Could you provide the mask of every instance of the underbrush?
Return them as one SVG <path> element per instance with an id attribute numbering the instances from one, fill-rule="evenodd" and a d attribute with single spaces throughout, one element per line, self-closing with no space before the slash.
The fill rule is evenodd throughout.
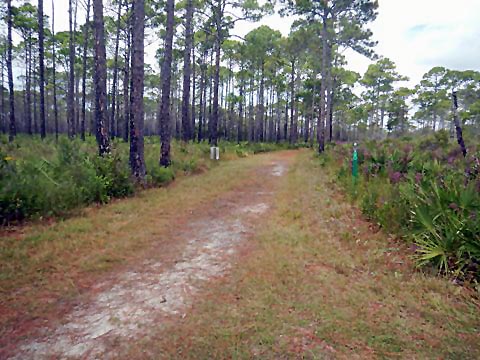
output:
<path id="1" fill-rule="evenodd" d="M 355 181 L 352 176 L 351 146 L 345 145 L 335 146 L 329 155 L 332 159 L 329 163 L 336 168 L 338 181 L 367 217 L 376 222 L 387 231 L 398 235 L 411 242 L 418 265 L 430 267 L 444 274 L 452 275 L 456 278 L 473 282 L 478 285 L 480 277 L 480 165 L 479 161 L 480 153 L 478 145 L 470 146 L 465 159 L 455 142 L 450 142 L 446 132 L 440 131 L 422 139 L 386 140 L 382 142 L 368 142 L 359 146 L 358 153 L 359 175 Z"/>
<path id="2" fill-rule="evenodd" d="M 67 215 L 74 209 L 94 203 L 108 203 L 111 199 L 132 196 L 137 189 L 130 174 L 128 144 L 115 140 L 112 144 L 112 154 L 105 157 L 98 157 L 95 137 L 88 137 L 84 143 L 78 139 L 72 140 L 62 136 L 57 143 L 52 136 L 42 141 L 37 137 L 19 136 L 14 143 L 8 143 L 6 137 L 0 137 L 0 225 L 11 224 L 25 219 Z M 158 137 L 145 138 L 145 160 L 147 172 L 145 187 L 156 187 L 166 185 L 173 181 L 176 177 L 204 171 L 215 164 L 209 160 L 210 146 L 206 143 L 196 144 L 172 141 L 172 164 L 169 168 L 160 167 L 158 163 L 160 151 L 160 145 Z M 287 148 L 287 145 L 242 143 L 238 144 L 223 142 L 220 146 L 222 153 L 222 160 L 243 157 L 253 154 Z"/>

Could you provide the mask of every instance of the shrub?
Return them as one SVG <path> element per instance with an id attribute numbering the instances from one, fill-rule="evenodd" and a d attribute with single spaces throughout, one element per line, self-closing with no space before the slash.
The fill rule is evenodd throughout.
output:
<path id="1" fill-rule="evenodd" d="M 62 215 L 74 208 L 94 202 L 106 203 L 113 197 L 123 197 L 132 194 L 134 190 L 133 184 L 130 179 L 128 165 L 118 154 L 102 158 L 97 155 L 92 151 L 88 152 L 82 149 L 85 145 L 78 141 L 72 141 L 61 138 L 57 145 L 40 143 L 38 152 L 46 155 L 50 153 L 50 161 L 31 151 L 29 147 L 22 147 L 20 142 L 15 150 L 24 157 L 18 160 L 1 150 L 2 161 L 0 167 L 0 223 L 8 223 L 30 217 Z"/>
<path id="2" fill-rule="evenodd" d="M 187 159 L 180 162 L 180 169 L 186 173 L 190 173 L 195 171 L 197 168 L 197 160 L 194 158 L 189 158 L 191 159 Z"/>
<path id="3" fill-rule="evenodd" d="M 153 184 L 158 186 L 165 185 L 173 181 L 175 178 L 174 170 L 170 167 L 168 168 L 157 166 L 150 169 L 149 175 Z"/>
<path id="4" fill-rule="evenodd" d="M 448 132 L 441 131 L 422 139 L 418 142 L 387 141 L 380 143 L 371 142 L 363 145 L 359 152 L 359 162 L 364 174 L 354 186 L 351 174 L 351 164 L 350 147 L 343 146 L 332 151 L 335 159 L 341 159 L 343 163 L 338 170 L 338 181 L 354 199 L 358 199 L 361 210 L 370 219 L 375 221 L 390 232 L 398 233 L 416 244 L 416 256 L 419 266 L 432 266 L 444 273 L 480 278 L 480 223 L 479 219 L 480 203 L 480 165 L 478 160 L 480 153 L 471 148 L 468 158 L 464 159 L 457 147 L 449 143 Z"/>
<path id="5" fill-rule="evenodd" d="M 105 189 L 107 197 L 126 197 L 134 193 L 134 187 L 130 177 L 130 171 L 127 161 L 123 161 L 119 155 L 114 154 L 106 157 L 94 157 L 93 162 L 96 171 L 96 175 L 101 178 L 105 185 Z"/>

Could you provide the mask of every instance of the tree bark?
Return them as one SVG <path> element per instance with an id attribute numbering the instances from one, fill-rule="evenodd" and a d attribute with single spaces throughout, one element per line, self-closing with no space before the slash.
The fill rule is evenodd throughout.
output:
<path id="1" fill-rule="evenodd" d="M 243 78 L 244 64 L 243 60 L 242 58 L 240 69 L 241 74 L 242 72 L 242 78 L 240 78 L 239 83 L 240 81 L 239 98 L 240 99 L 239 106 L 239 112 L 237 130 L 237 142 L 239 143 L 242 141 L 243 137 L 243 127 L 244 119 L 243 115 L 244 111 L 244 106 L 243 108 L 244 102 L 245 82 Z"/>
<path id="2" fill-rule="evenodd" d="M 40 101 L 40 127 L 41 137 L 43 140 L 46 136 L 46 127 L 45 104 L 45 77 L 44 72 L 45 68 L 44 59 L 44 33 L 43 10 L 43 0 L 38 0 L 38 16 L 39 52 L 39 72 L 40 80 L 39 78 Z"/>
<path id="3" fill-rule="evenodd" d="M 75 136 L 74 127 L 75 116 L 74 101 L 74 72 L 75 50 L 74 45 L 73 22 L 73 0 L 69 0 L 69 31 L 70 35 L 69 40 L 69 78 L 68 82 L 67 103 L 67 118 L 68 135 L 71 139 Z"/>
<path id="4" fill-rule="evenodd" d="M 128 143 L 129 135 L 130 113 L 129 91 L 130 77 L 130 65 L 129 67 L 130 59 L 130 45 L 131 29 L 130 25 L 131 21 L 131 17 L 129 17 L 126 27 L 126 46 L 124 58 L 125 65 L 124 69 L 123 90 L 123 100 L 124 106 L 123 117 L 124 115 L 123 124 L 124 122 L 123 140 Z M 127 12 L 129 11 L 127 2 Z"/>
<path id="5" fill-rule="evenodd" d="M 458 109 L 457 92 L 453 90 L 452 95 L 452 107 L 454 124 L 456 132 L 457 142 L 459 145 L 461 149 L 463 155 L 465 158 L 467 154 L 467 150 L 464 142 L 462 129 L 459 118 L 458 113 Z"/>
<path id="6" fill-rule="evenodd" d="M 310 142 L 312 142 L 313 141 L 312 136 L 313 132 L 311 131 L 310 127 L 313 128 L 314 124 L 315 115 L 315 111 L 316 89 L 315 82 L 317 74 L 314 74 L 313 78 L 314 80 L 314 84 L 312 94 L 312 104 L 310 116 L 311 117 L 310 120 L 309 128 L 307 129 L 309 132 Z M 308 142 L 307 136 L 305 139 L 305 142 Z"/>
<path id="7" fill-rule="evenodd" d="M 8 26 L 7 35 L 7 70 L 8 74 L 9 96 L 10 111 L 9 118 L 9 142 L 13 141 L 16 135 L 15 111 L 14 88 L 13 80 L 12 61 L 12 25 L 13 27 L 12 15 L 11 0 L 7 0 L 7 28 Z"/>
<path id="8" fill-rule="evenodd" d="M 53 80 L 53 97 L 54 113 L 55 133 L 55 137 L 58 141 L 59 128 L 58 119 L 58 106 L 57 102 L 56 67 L 56 46 L 54 26 L 55 13 L 54 6 L 54 0 L 52 0 L 52 57 L 53 77 L 52 82 Z"/>
<path id="9" fill-rule="evenodd" d="M 259 92 L 259 100 L 257 114 L 258 119 L 257 120 L 257 133 L 256 140 L 262 142 L 264 141 L 264 114 L 265 110 L 264 105 L 264 91 L 265 93 L 264 84 L 264 62 L 262 62 L 261 69 L 260 87 Z"/>
<path id="10" fill-rule="evenodd" d="M 291 101 L 290 112 L 291 110 L 290 119 L 290 144 L 292 144 L 296 143 L 297 137 L 297 130 L 295 122 L 295 64 L 296 60 L 292 58 L 291 69 Z"/>
<path id="11" fill-rule="evenodd" d="M 143 183 L 146 172 L 144 157 L 144 104 L 143 100 L 144 86 L 144 32 L 145 10 L 144 0 L 135 0 L 133 7 L 133 20 L 132 43 L 132 87 L 131 91 L 132 107 L 133 110 L 131 114 L 130 125 L 130 163 L 133 176 L 136 178 L 137 182 Z"/>
<path id="12" fill-rule="evenodd" d="M 37 85 L 37 65 L 36 61 L 37 57 L 35 55 L 33 58 L 33 69 L 34 67 L 33 76 L 33 123 L 34 133 L 38 135 L 38 121 L 37 123 L 38 116 L 37 118 L 38 113 L 37 100 L 37 93 L 36 89 Z"/>
<path id="13" fill-rule="evenodd" d="M 110 116 L 110 135 L 112 139 L 116 136 L 115 126 L 115 122 L 116 100 L 117 92 L 118 70 L 118 58 L 119 48 L 120 28 L 122 1 L 119 1 L 118 7 L 117 22 L 116 37 L 115 42 L 114 65 L 113 73 L 112 90 L 112 96 Z M 144 18 L 141 20 L 143 25 L 144 22 Z M 140 6 L 144 6 L 144 4 Z"/>
<path id="14" fill-rule="evenodd" d="M 202 57 L 200 68 L 201 72 L 200 77 L 200 96 L 199 103 L 200 107 L 199 112 L 198 138 L 198 142 L 201 142 L 203 139 L 203 135 L 204 121 L 206 109 L 204 105 L 206 101 L 206 65 L 207 51 L 205 51 Z"/>
<path id="15" fill-rule="evenodd" d="M 4 75 L 5 57 L 5 53 L 1 53 L 2 62 L 1 60 L 0 79 L 1 77 L 0 84 L 0 91 L 1 89 L 0 98 L 0 103 L 1 107 L 0 116 L 0 131 L 4 134 L 6 133 L 5 118 L 6 108 L 5 110 L 4 87 Z"/>
<path id="16" fill-rule="evenodd" d="M 281 139 L 281 117 L 280 102 L 281 94 L 277 88 L 276 116 L 276 135 L 275 139 L 276 143 L 279 143 Z"/>
<path id="17" fill-rule="evenodd" d="M 218 138 L 217 131 L 219 115 L 219 94 L 220 72 L 220 59 L 221 55 L 222 33 L 222 16 L 223 12 L 222 5 L 222 0 L 218 0 L 214 12 L 215 24 L 216 28 L 214 45 L 215 51 L 215 72 L 213 84 L 213 98 L 212 111 L 210 131 L 210 143 L 213 147 L 218 145 Z"/>
<path id="18" fill-rule="evenodd" d="M 322 17 L 322 29 L 321 33 L 322 43 L 322 68 L 321 72 L 322 80 L 321 78 L 320 97 L 320 114 L 317 127 L 318 152 L 323 153 L 325 149 L 325 137 L 326 111 L 326 93 L 328 72 L 327 69 L 328 44 L 327 33 L 327 15 L 326 9 Z"/>
<path id="19" fill-rule="evenodd" d="M 107 119 L 107 111 L 106 100 L 107 102 L 106 85 L 107 72 L 106 65 L 106 53 L 103 16 L 103 4 L 102 0 L 94 0 L 93 3 L 94 23 L 95 35 L 95 74 L 94 78 L 95 88 L 95 114 L 96 134 L 99 150 L 99 155 L 103 156 L 110 153 L 110 148 L 108 132 L 106 127 Z"/>
<path id="20" fill-rule="evenodd" d="M 165 43 L 165 54 L 162 66 L 162 96 L 159 116 L 161 143 L 160 166 L 168 167 L 171 163 L 170 152 L 171 128 L 170 97 L 171 87 L 171 77 L 172 51 L 174 28 L 174 0 L 167 0 L 166 8 L 167 14 L 167 19 Z"/>
<path id="21" fill-rule="evenodd" d="M 255 132 L 254 111 L 254 78 L 255 77 L 251 76 L 250 81 L 250 89 L 249 110 L 249 123 L 248 140 L 251 141 L 255 141 Z"/>
<path id="22" fill-rule="evenodd" d="M 196 126 L 195 127 L 196 113 L 195 101 L 196 91 L 196 76 L 195 55 L 195 50 L 194 39 L 192 35 L 192 94 L 191 99 L 192 97 L 191 104 L 191 130 L 192 128 L 191 138 L 193 141 L 195 140 Z"/>
<path id="23" fill-rule="evenodd" d="M 330 44 L 326 43 L 328 44 L 327 49 L 327 89 L 327 97 L 325 113 L 326 120 L 328 124 L 328 142 L 332 142 L 333 130 L 333 98 L 334 92 L 333 88 L 332 65 L 331 67 L 332 61 L 332 50 Z M 382 121 L 383 124 L 383 118 Z"/>
<path id="24" fill-rule="evenodd" d="M 285 108 L 285 114 L 284 131 L 284 136 L 283 138 L 286 142 L 288 138 L 288 113 L 289 109 L 288 104 L 289 106 L 288 97 L 288 92 L 287 90 L 285 97 L 286 95 Z"/>
<path id="25" fill-rule="evenodd" d="M 75 65 L 74 67 L 74 75 L 75 79 L 74 84 L 75 82 L 74 91 L 74 122 L 73 131 L 75 137 L 80 129 L 79 119 L 80 121 L 79 96 L 79 91 L 80 79 L 75 72 Z M 75 0 L 74 20 L 73 27 L 73 38 L 74 50 L 77 43 L 77 37 L 76 39 L 77 29 L 77 25 L 78 3 L 79 0 Z M 74 55 L 74 59 L 76 59 L 76 52 Z"/>
<path id="26" fill-rule="evenodd" d="M 270 89 L 270 115 L 268 121 L 268 140 L 272 143 L 275 139 L 275 132 L 274 117 L 273 115 L 274 109 L 273 105 L 274 99 L 275 94 L 274 93 L 273 84 Z"/>
<path id="27" fill-rule="evenodd" d="M 32 57 L 32 46 L 31 31 L 26 40 L 25 48 L 26 52 L 25 56 L 26 56 L 25 62 L 26 68 L 26 77 L 25 81 L 26 85 L 26 112 L 25 116 L 26 122 L 26 128 L 27 134 L 32 135 L 32 127 L 31 104 L 31 91 Z"/>
<path id="28" fill-rule="evenodd" d="M 193 26 L 192 22 L 194 9 L 193 4 L 193 0 L 188 0 L 187 3 L 185 19 L 185 42 L 184 55 L 183 78 L 182 114 L 182 138 L 186 142 L 192 138 L 192 134 L 190 114 L 190 92 L 191 66 L 191 57 L 193 38 L 193 32 L 192 30 Z"/>
<path id="29" fill-rule="evenodd" d="M 91 5 L 90 0 L 87 0 L 86 21 L 84 27 L 84 42 L 83 46 L 82 67 L 82 93 L 81 118 L 80 131 L 81 139 L 85 141 L 86 119 L 86 84 L 87 62 L 87 57 L 88 39 L 90 26 L 89 22 L 90 14 L 90 9 Z"/>

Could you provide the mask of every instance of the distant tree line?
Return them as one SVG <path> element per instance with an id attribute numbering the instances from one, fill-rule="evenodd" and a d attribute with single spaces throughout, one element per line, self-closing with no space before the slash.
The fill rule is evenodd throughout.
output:
<path id="1" fill-rule="evenodd" d="M 392 60 L 374 55 L 374 42 L 368 26 L 377 16 L 378 2 L 373 0 L 321 1 L 278 1 L 277 8 L 282 15 L 297 16 L 288 37 L 264 25 L 253 30 L 241 39 L 231 36 L 232 29 L 237 21 L 256 21 L 276 10 L 272 3 L 253 0 L 186 0 L 177 3 L 173 0 L 69 0 L 69 31 L 54 32 L 55 12 L 44 14 L 43 0 L 33 2 L 8 0 L 0 6 L 1 18 L 7 34 L 0 38 L 0 130 L 13 141 L 17 133 L 77 137 L 84 139 L 87 134 L 96 137 L 100 155 L 109 154 L 111 139 L 118 138 L 130 143 L 130 162 L 132 173 L 141 181 L 145 174 L 143 155 L 143 136 L 159 135 L 162 144 L 158 162 L 163 166 L 170 166 L 170 138 L 175 137 L 184 141 L 207 141 L 215 146 L 219 140 L 235 141 L 309 143 L 322 152 L 329 141 L 403 134 L 413 129 L 453 129 L 452 91 L 457 93 L 457 112 L 461 124 L 480 125 L 480 73 L 473 71 L 455 71 L 437 66 L 425 74 L 419 85 L 412 89 L 396 86 L 407 78 L 399 74 Z M 374 60 L 364 75 L 348 70 L 342 52 L 348 47 Z M 162 39 L 156 57 L 160 73 L 145 61 L 144 49 L 152 38 Z M 20 42 L 12 43 L 13 33 L 20 37 Z"/>

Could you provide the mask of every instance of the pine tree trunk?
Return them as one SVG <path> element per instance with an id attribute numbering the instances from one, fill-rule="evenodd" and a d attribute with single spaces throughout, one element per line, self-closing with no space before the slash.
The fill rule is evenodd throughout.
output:
<path id="1" fill-rule="evenodd" d="M 69 30 L 70 34 L 69 43 L 69 78 L 68 82 L 67 103 L 67 119 L 68 135 L 71 139 L 75 136 L 74 127 L 75 116 L 74 101 L 74 72 L 75 52 L 74 43 L 73 20 L 73 5 L 72 7 L 73 0 L 69 0 Z"/>
<path id="2" fill-rule="evenodd" d="M 12 63 L 12 25 L 13 27 L 12 15 L 11 0 L 7 0 L 7 22 L 8 26 L 7 37 L 7 68 L 8 74 L 9 96 L 10 111 L 9 118 L 9 142 L 13 141 L 16 135 L 15 111 L 14 88 L 13 78 Z"/>
<path id="3" fill-rule="evenodd" d="M 220 59 L 221 55 L 222 33 L 222 16 L 223 12 L 221 0 L 217 0 L 217 2 L 214 13 L 216 31 L 215 32 L 215 39 L 214 43 L 215 55 L 215 71 L 213 85 L 213 101 L 212 108 L 210 140 L 210 144 L 213 146 L 218 146 L 218 138 L 217 131 L 219 115 L 219 95 L 220 73 Z"/>
<path id="4" fill-rule="evenodd" d="M 452 95 L 452 107 L 454 124 L 456 132 L 457 142 L 459 145 L 461 149 L 463 155 L 465 158 L 467 154 L 467 150 L 464 142 L 462 129 L 459 118 L 458 113 L 458 109 L 457 92 L 453 90 Z"/>
<path id="5" fill-rule="evenodd" d="M 274 93 L 273 84 L 270 90 L 270 115 L 268 123 L 269 124 L 268 139 L 272 143 L 275 139 L 275 131 L 274 118 L 273 114 L 274 110 L 273 104 L 274 100 Z"/>
<path id="6" fill-rule="evenodd" d="M 328 142 L 332 142 L 333 132 L 333 88 L 332 65 L 331 67 L 332 61 L 332 50 L 330 45 L 328 43 L 327 50 L 327 86 L 326 93 L 327 91 L 326 112 L 325 116 L 328 124 Z M 383 118 L 382 121 L 383 123 Z"/>
<path id="7" fill-rule="evenodd" d="M 184 55 L 183 78 L 182 114 L 182 138 L 186 142 L 192 138 L 192 134 L 190 114 L 190 92 L 191 66 L 191 57 L 193 38 L 193 30 L 192 32 L 193 25 L 192 21 L 194 9 L 193 4 L 193 0 L 188 0 L 186 10 L 185 20 L 184 24 L 185 28 L 185 42 Z"/>
<path id="8" fill-rule="evenodd" d="M 33 69 L 34 67 L 33 76 L 33 123 L 34 133 L 38 135 L 38 125 L 37 118 L 38 120 L 37 94 L 37 89 L 36 91 L 37 83 L 37 73 L 36 68 L 37 70 L 36 56 L 34 56 L 33 59 Z"/>
<path id="9" fill-rule="evenodd" d="M 295 144 L 298 142 L 299 130 L 298 132 L 299 126 L 299 115 L 300 113 L 298 104 L 295 101 L 295 114 L 293 123 L 293 127 L 294 139 L 293 144 Z M 300 87 L 301 78 L 300 77 L 301 73 L 299 70 L 301 69 L 297 69 L 296 73 L 295 88 L 295 94 L 297 89 L 301 88 Z M 300 129 L 302 129 L 301 125 L 300 124 Z"/>
<path id="10" fill-rule="evenodd" d="M 53 97 L 54 113 L 55 133 L 55 137 L 58 141 L 59 128 L 58 119 L 58 111 L 57 96 L 56 73 L 56 45 L 54 27 L 55 12 L 54 7 L 54 0 L 52 0 L 52 54 L 53 80 L 52 78 L 53 84 Z"/>
<path id="11" fill-rule="evenodd" d="M 87 62 L 87 57 L 88 39 L 90 27 L 89 20 L 90 22 L 90 11 L 91 5 L 90 0 L 87 0 L 86 18 L 86 22 L 84 26 L 84 39 L 82 61 L 82 93 L 81 118 L 80 131 L 81 139 L 85 141 L 86 121 L 86 84 Z"/>
<path id="12" fill-rule="evenodd" d="M 75 78 L 74 85 L 75 83 L 74 90 L 74 121 L 73 131 L 74 137 L 78 133 L 80 129 L 79 118 L 79 89 L 80 79 L 75 71 L 75 66 L 74 67 L 74 80 Z M 75 0 L 74 20 L 73 31 L 73 43 L 75 48 L 77 41 L 76 37 L 77 31 L 77 24 L 78 4 L 78 0 Z M 76 52 L 74 55 L 74 59 L 76 59 Z M 75 60 L 74 63 L 75 64 Z"/>
<path id="13" fill-rule="evenodd" d="M 99 155 L 103 156 L 110 153 L 110 149 L 108 131 L 106 126 L 107 120 L 107 107 L 106 80 L 107 76 L 106 61 L 106 53 L 104 29 L 103 10 L 103 4 L 102 0 L 93 0 L 94 25 L 95 33 L 95 74 L 94 78 L 95 90 L 95 114 L 96 134 L 99 150 Z"/>
<path id="14" fill-rule="evenodd" d="M 204 104 L 206 100 L 206 58 L 207 54 L 205 51 L 201 60 L 200 70 L 201 68 L 200 83 L 200 92 L 199 107 L 200 105 L 199 114 L 198 137 L 198 142 L 201 142 L 203 139 L 203 127 L 205 115 L 205 108 Z"/>
<path id="15" fill-rule="evenodd" d="M 283 138 L 286 142 L 288 138 L 288 117 L 289 107 L 288 96 L 288 92 L 286 92 L 285 110 L 285 114 L 284 131 L 284 136 Z"/>
<path id="16" fill-rule="evenodd" d="M 327 74 L 327 49 L 328 45 L 327 34 L 327 18 L 325 13 L 322 20 L 322 67 L 321 74 L 322 76 L 320 92 L 320 114 L 317 126 L 318 153 L 324 152 L 325 148 L 325 135 L 326 113 L 326 102 Z"/>
<path id="17" fill-rule="evenodd" d="M 195 139 L 196 133 L 196 128 L 195 124 L 196 118 L 196 109 L 195 105 L 196 87 L 196 76 L 195 55 L 195 50 L 194 39 L 192 39 L 192 94 L 191 99 L 192 97 L 191 104 L 191 127 L 192 131 L 191 138 L 194 142 Z"/>
<path id="18" fill-rule="evenodd" d="M 303 134 L 304 138 L 304 142 L 307 143 L 308 143 L 309 139 L 309 134 L 310 122 L 310 118 L 308 114 L 305 115 L 304 127 Z"/>
<path id="19" fill-rule="evenodd" d="M 261 68 L 259 96 L 259 100 L 257 112 L 257 133 L 256 140 L 262 142 L 264 141 L 264 114 L 265 110 L 264 103 L 264 91 L 265 93 L 264 84 L 264 62 L 262 62 Z"/>
<path id="20" fill-rule="evenodd" d="M 45 104 L 45 77 L 44 72 L 45 68 L 44 59 L 44 33 L 43 10 L 43 0 L 38 0 L 38 16 L 39 52 L 39 72 L 40 80 L 39 78 L 40 101 L 40 119 L 41 137 L 43 140 L 46 136 L 46 127 Z"/>
<path id="21" fill-rule="evenodd" d="M 75 99 L 74 103 L 75 109 L 75 133 L 77 133 L 81 131 L 80 117 L 80 99 L 81 95 L 80 90 L 80 82 L 81 78 L 77 75 L 75 78 Z"/>
<path id="22" fill-rule="evenodd" d="M 126 47 L 124 57 L 124 61 L 125 65 L 124 69 L 123 90 L 123 100 L 124 106 L 123 117 L 124 115 L 123 124 L 124 124 L 123 139 L 126 142 L 128 142 L 129 136 L 130 112 L 129 91 L 130 75 L 130 69 L 129 65 L 130 61 L 130 47 L 131 29 L 130 24 L 131 20 L 129 19 L 126 26 Z M 127 14 L 129 11 L 127 3 Z"/>
<path id="23" fill-rule="evenodd" d="M 244 93 L 245 83 L 242 77 L 240 80 L 239 98 L 240 97 L 239 109 L 237 135 L 237 142 L 239 143 L 242 141 L 243 137 L 243 127 L 244 119 L 243 115 L 244 111 L 243 107 L 244 103 Z M 244 69 L 244 64 L 242 60 L 241 64 L 241 68 L 240 70 L 242 74 Z"/>
<path id="24" fill-rule="evenodd" d="M 171 80 L 172 50 L 174 30 L 174 0 L 167 0 L 166 8 L 167 18 L 165 44 L 165 54 L 162 66 L 162 95 L 160 112 L 159 113 L 160 117 L 159 121 L 160 125 L 161 149 L 160 160 L 160 166 L 168 167 L 171 163 L 170 152 L 171 130 L 170 96 L 171 90 Z"/>
<path id="25" fill-rule="evenodd" d="M 214 52 L 212 48 L 212 50 L 210 53 L 210 61 L 209 78 L 208 82 L 209 86 L 208 91 L 209 95 L 208 96 L 208 115 L 206 118 L 208 122 L 206 128 L 208 128 L 208 140 L 210 144 L 212 137 L 212 114 L 213 92 L 213 77 L 214 75 L 213 70 L 213 66 L 214 62 L 213 57 Z"/>
<path id="26" fill-rule="evenodd" d="M 313 134 L 314 136 L 315 117 L 316 93 L 316 89 L 315 84 L 314 84 L 312 96 L 312 100 L 311 117 L 310 127 L 309 131 L 310 135 L 310 146 L 313 147 L 313 143 L 314 139 Z M 316 79 L 317 74 L 315 73 L 313 78 Z"/>
<path id="27" fill-rule="evenodd" d="M 139 183 L 143 183 L 146 172 L 144 157 L 144 105 L 143 101 L 144 77 L 144 33 L 145 11 L 144 0 L 137 0 L 133 6 L 133 20 L 132 43 L 132 82 L 131 97 L 132 101 L 131 105 L 133 110 L 131 115 L 130 124 L 130 162 L 132 173 Z"/>
<path id="28" fill-rule="evenodd" d="M 254 78 L 253 75 L 250 79 L 250 91 L 249 112 L 249 123 L 248 140 L 251 141 L 255 141 L 255 133 L 254 112 Z"/>
<path id="29" fill-rule="evenodd" d="M 27 105 L 27 98 L 26 94 L 27 92 L 26 90 L 28 86 L 27 75 L 28 77 L 28 67 L 26 63 L 25 62 L 26 67 L 24 83 L 22 84 L 23 86 L 23 111 L 22 116 L 24 131 L 28 131 L 28 126 L 27 122 L 28 122 L 27 118 L 27 114 L 29 111 Z"/>
<path id="30" fill-rule="evenodd" d="M 5 119 L 6 107 L 5 109 L 4 88 L 4 73 L 5 57 L 5 53 L 1 53 L 1 60 L 0 87 L 1 92 L 0 95 L 0 103 L 1 107 L 0 116 L 0 130 L 4 135 L 6 132 Z"/>
<path id="31" fill-rule="evenodd" d="M 110 135 L 113 140 L 116 134 L 115 122 L 116 100 L 117 93 L 118 71 L 118 61 L 119 45 L 120 31 L 121 17 L 122 1 L 119 1 L 118 7 L 117 22 L 116 37 L 115 42 L 114 65 L 113 74 L 112 89 L 112 93 L 111 97 L 112 97 L 110 113 Z M 141 23 L 144 24 L 144 18 Z M 142 6 L 144 7 L 144 3 Z"/>
<path id="32" fill-rule="evenodd" d="M 277 89 L 277 98 L 276 115 L 277 121 L 276 119 L 277 125 L 276 123 L 276 128 L 275 133 L 276 131 L 275 142 L 278 143 L 279 143 L 282 138 L 282 132 L 281 117 L 280 112 L 281 114 L 280 107 L 280 100 L 281 94 L 280 94 Z"/>
<path id="33" fill-rule="evenodd" d="M 30 34 L 26 45 L 26 64 L 25 62 L 26 68 L 26 81 L 25 79 L 26 85 L 26 115 L 25 113 L 26 121 L 26 128 L 27 134 L 32 135 L 32 128 L 31 105 L 31 85 L 32 63 L 32 45 L 31 34 Z"/>
<path id="34" fill-rule="evenodd" d="M 290 112 L 291 110 L 290 119 L 290 144 L 292 144 L 296 143 L 297 135 L 297 130 L 295 122 L 295 64 L 296 60 L 294 59 L 293 58 L 291 65 L 291 101 Z"/>

